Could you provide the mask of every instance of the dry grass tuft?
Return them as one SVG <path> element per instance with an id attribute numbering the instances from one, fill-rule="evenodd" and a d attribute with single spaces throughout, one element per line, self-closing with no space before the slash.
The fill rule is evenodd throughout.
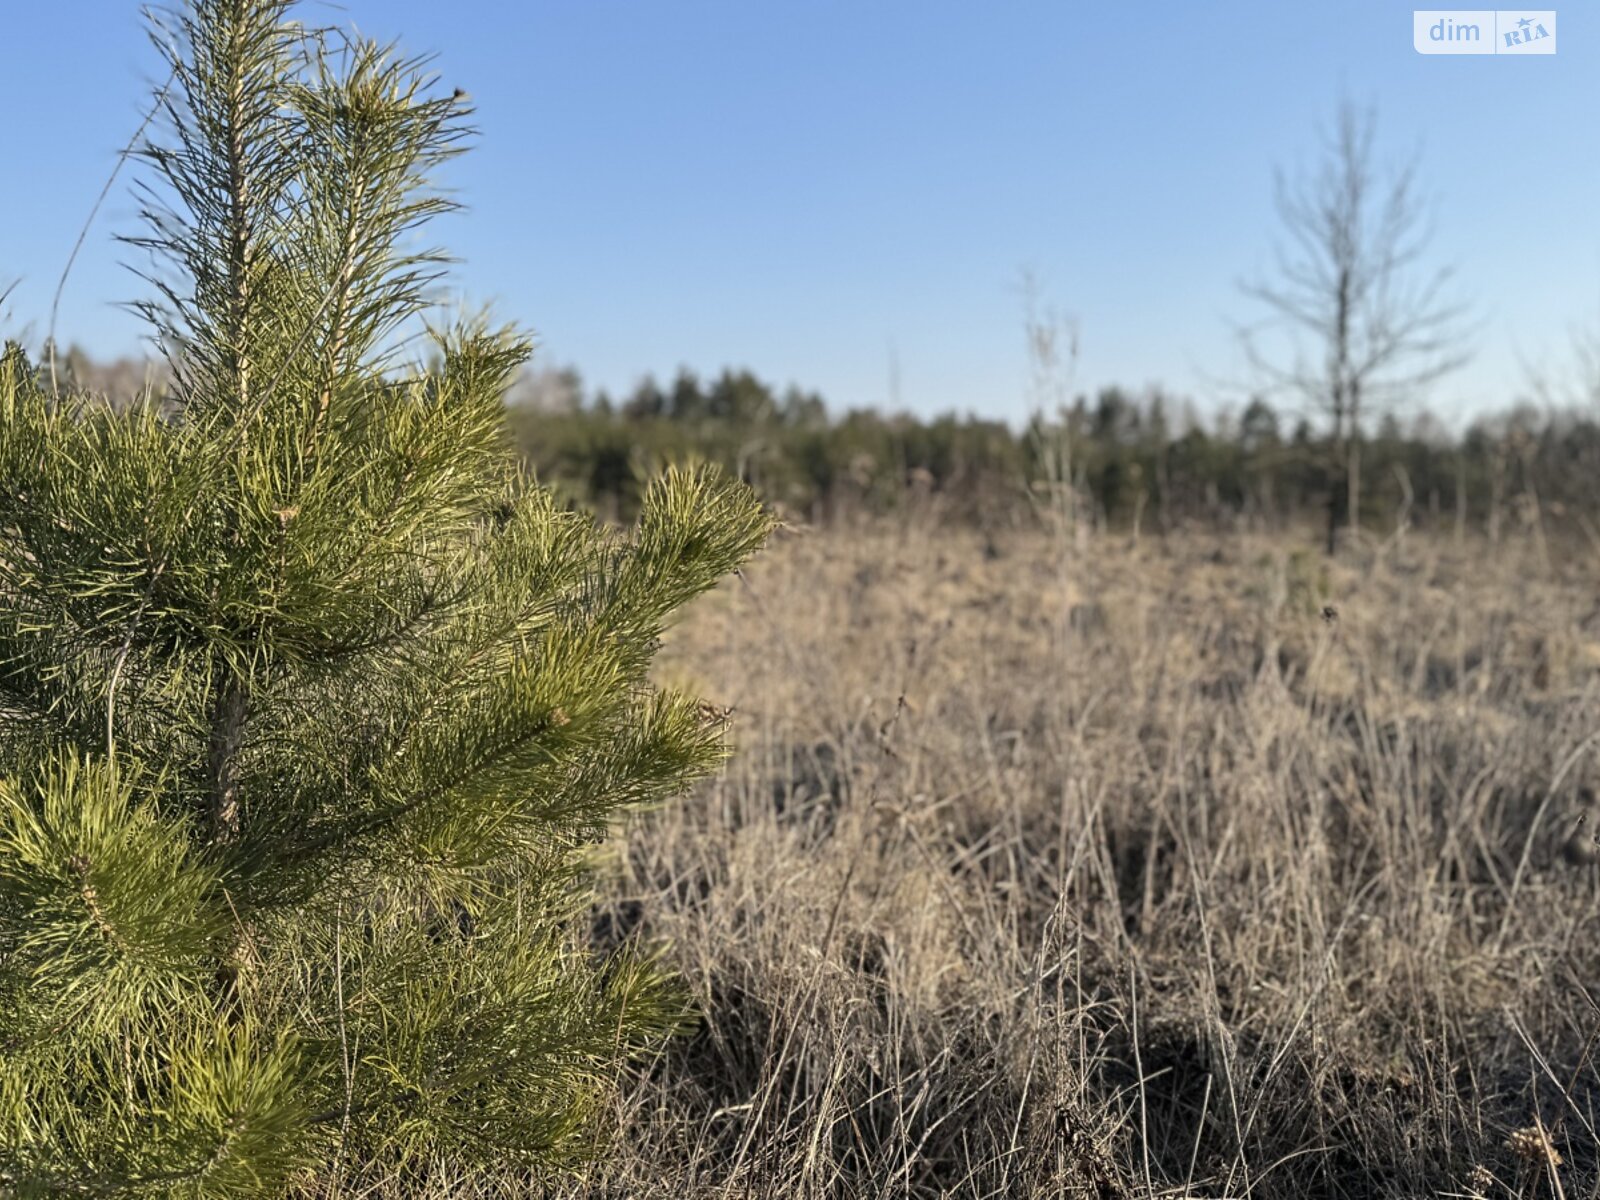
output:
<path id="1" fill-rule="evenodd" d="M 1540 1126 L 1529 1126 L 1512 1132 L 1507 1140 L 1507 1147 L 1514 1156 L 1528 1165 L 1544 1168 L 1554 1168 L 1562 1166 L 1564 1161 L 1561 1155 L 1551 1143 L 1545 1130 Z"/>
<path id="2" fill-rule="evenodd" d="M 1600 1030 L 1600 866 L 1570 845 L 1588 835 L 1600 737 L 1600 620 L 1594 560 L 1572 557 L 1547 570 L 1537 553 L 1409 542 L 1328 566 L 1285 540 L 1096 544 L 1070 557 L 1042 536 L 972 537 L 913 523 L 784 540 L 748 576 L 707 599 L 669 639 L 669 664 L 732 708 L 740 753 L 720 780 L 629 829 L 595 929 L 602 942 L 629 935 L 660 943 L 703 1014 L 696 1031 L 639 1072 L 618 1100 L 616 1154 L 560 1191 L 571 1196 L 1041 1196 L 1348 1197 L 1456 1194 L 1597 1195 L 1595 1031 Z"/>

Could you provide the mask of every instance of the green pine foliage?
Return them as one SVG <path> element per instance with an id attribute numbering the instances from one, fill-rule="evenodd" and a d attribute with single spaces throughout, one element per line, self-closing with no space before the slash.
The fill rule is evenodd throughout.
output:
<path id="1" fill-rule="evenodd" d="M 154 299 L 143 305 L 171 367 L 171 390 L 120 411 L 62 391 L 15 346 L 0 361 L 0 1194 L 229 1197 L 314 1193 L 334 1177 L 400 1176 L 445 1161 L 460 1170 L 557 1167 L 597 1145 L 597 1117 L 623 1057 L 682 1020 L 675 992 L 642 952 L 595 957 L 575 934 L 592 847 L 620 810 L 677 794 L 724 754 L 716 710 L 649 682 L 650 661 L 672 611 L 731 571 L 763 541 L 771 523 L 746 488 L 707 471 L 674 471 L 651 484 L 635 527 L 616 532 L 561 507 L 522 472 L 505 429 L 503 390 L 529 351 L 525 340 L 479 321 L 429 331 L 424 355 L 399 335 L 420 318 L 444 258 L 415 239 L 420 225 L 452 204 L 429 180 L 469 133 L 463 96 L 441 94 L 422 62 L 296 24 L 288 0 L 191 0 L 153 25 L 173 72 L 142 195 Z"/>

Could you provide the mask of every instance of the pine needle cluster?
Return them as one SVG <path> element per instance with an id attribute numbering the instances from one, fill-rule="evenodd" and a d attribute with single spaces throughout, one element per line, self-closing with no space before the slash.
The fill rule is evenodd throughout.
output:
<path id="1" fill-rule="evenodd" d="M 692 697 L 653 686 L 647 671 L 670 613 L 733 569 L 764 540 L 770 521 L 744 487 L 705 471 L 671 472 L 651 485 L 636 526 L 615 532 L 562 508 L 521 471 L 504 429 L 503 389 L 530 351 L 526 339 L 478 320 L 426 331 L 426 354 L 399 335 L 421 319 L 445 258 L 416 241 L 421 225 L 453 204 L 431 181 L 470 134 L 465 97 L 442 91 L 423 60 L 295 22 L 289 0 L 190 0 L 151 25 L 172 72 L 141 193 L 153 299 L 140 305 L 172 370 L 169 390 L 120 412 L 62 391 L 15 345 L 0 360 L 0 1195 L 234 1196 L 317 1191 L 329 1177 L 416 1171 L 426 1164 L 542 1170 L 587 1151 L 620 1058 L 681 1019 L 674 992 L 645 955 L 624 950 L 599 960 L 575 936 L 590 849 L 620 810 L 675 795 L 723 756 L 722 724 Z"/>

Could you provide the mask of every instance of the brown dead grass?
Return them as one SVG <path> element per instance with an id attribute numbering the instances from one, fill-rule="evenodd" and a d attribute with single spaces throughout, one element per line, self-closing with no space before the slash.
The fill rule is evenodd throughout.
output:
<path id="1" fill-rule="evenodd" d="M 1294 1197 L 1599 1195 L 1600 868 L 1585 854 L 1600 767 L 1600 567 L 1586 552 L 1547 563 L 1534 546 L 1385 545 L 1332 565 L 1288 540 L 1093 541 L 1072 551 L 1039 534 L 986 539 L 915 522 L 784 538 L 740 581 L 707 598 L 668 639 L 668 669 L 734 709 L 739 752 L 724 776 L 626 833 L 595 935 L 655 940 L 694 994 L 698 1028 L 633 1078 L 619 1100 L 615 1153 L 561 1193 L 586 1196 L 1090 1196 Z"/>

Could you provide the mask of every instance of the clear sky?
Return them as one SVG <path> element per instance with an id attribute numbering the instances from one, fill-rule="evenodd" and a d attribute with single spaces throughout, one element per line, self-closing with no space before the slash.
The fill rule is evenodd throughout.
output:
<path id="1" fill-rule="evenodd" d="M 1382 155 L 1396 161 L 1417 150 L 1436 219 L 1435 260 L 1453 264 L 1482 321 L 1472 366 L 1436 389 L 1432 406 L 1450 416 L 1500 406 L 1524 384 L 1526 362 L 1559 367 L 1574 323 L 1600 324 L 1600 2 L 1561 8 L 1555 57 L 1418 56 L 1411 43 L 1411 6 L 1367 0 L 1110 5 L 1014 0 L 350 0 L 342 7 L 307 3 L 303 14 L 435 52 L 447 85 L 464 87 L 478 102 L 482 141 L 447 174 L 471 209 L 436 231 L 463 258 L 453 277 L 462 294 L 536 330 L 546 364 L 575 364 L 590 382 L 623 392 L 643 373 L 747 365 L 764 377 L 820 390 L 834 407 L 888 404 L 895 358 L 902 404 L 922 412 L 955 409 L 1013 418 L 1024 412 L 1027 369 L 1017 277 L 1031 267 L 1049 301 L 1080 320 L 1079 388 L 1158 382 L 1210 409 L 1244 371 L 1230 327 L 1253 313 L 1236 284 L 1269 264 L 1273 244 L 1272 167 L 1305 161 L 1342 94 L 1378 107 Z M 41 339 L 55 280 L 121 146 L 138 123 L 156 61 L 126 0 L 15 0 L 5 6 L 7 48 L 0 86 L 6 180 L 0 205 L 0 286 L 18 279 L 0 329 Z M 113 303 L 142 294 L 110 235 L 136 227 L 124 177 L 91 230 L 61 307 L 60 334 L 107 356 L 136 350 L 141 326 Z"/>

